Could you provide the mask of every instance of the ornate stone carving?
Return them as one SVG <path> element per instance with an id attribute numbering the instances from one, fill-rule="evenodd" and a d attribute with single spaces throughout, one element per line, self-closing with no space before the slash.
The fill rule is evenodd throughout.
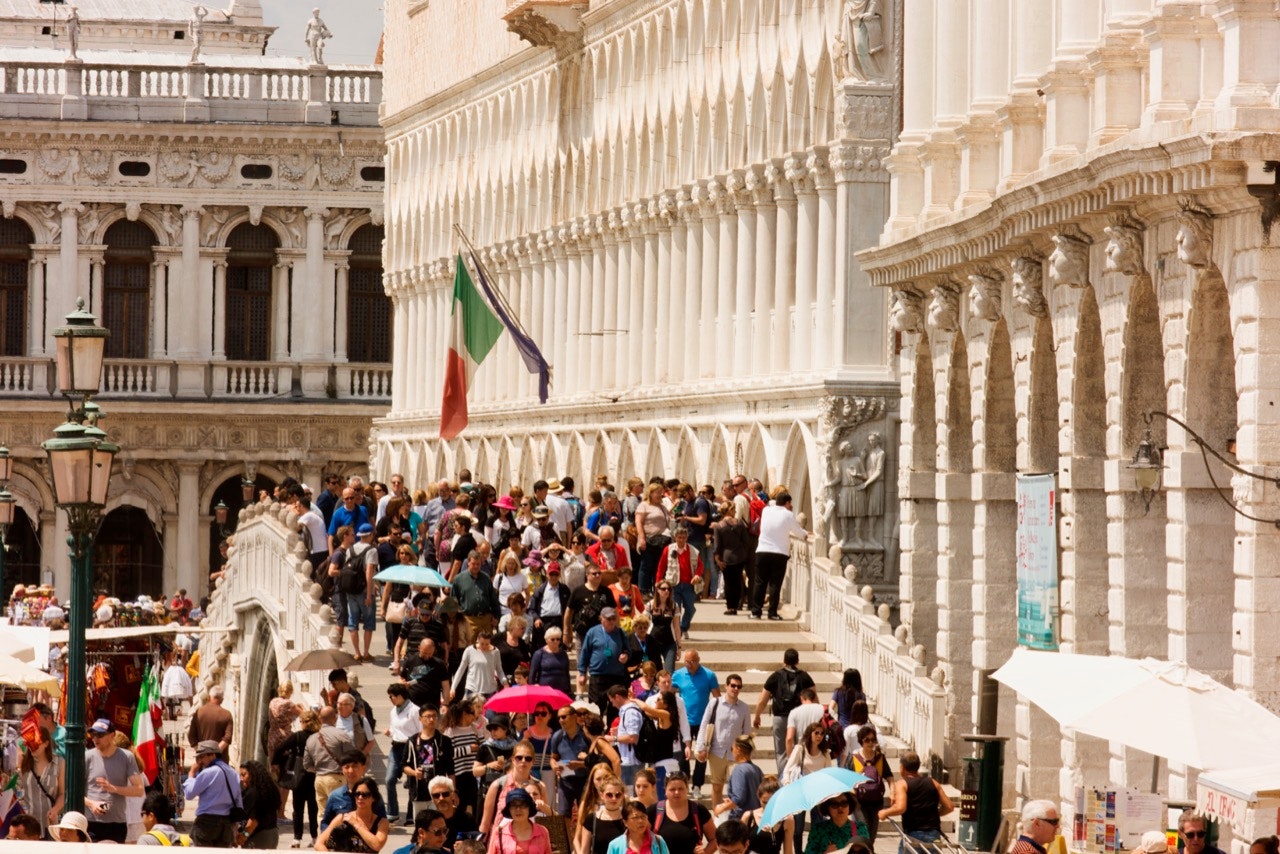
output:
<path id="1" fill-rule="evenodd" d="M 374 225 L 380 227 L 384 225 L 384 218 L 385 214 L 384 209 L 381 205 L 372 205 L 369 209 L 370 222 Z"/>
<path id="2" fill-rule="evenodd" d="M 37 203 L 29 205 L 30 208 L 45 225 L 47 233 L 47 242 L 51 244 L 59 242 L 62 230 L 61 216 L 56 203 L 50 202 L 46 203 Z"/>
<path id="3" fill-rule="evenodd" d="M 830 541 L 846 551 L 882 548 L 879 528 L 884 513 L 885 455 L 881 433 L 873 432 L 868 435 L 865 444 L 859 449 L 851 434 L 852 428 L 848 428 L 834 446 L 836 450 L 828 455 L 828 479 L 824 484 L 825 499 L 820 511 L 824 528 Z"/>
<path id="4" fill-rule="evenodd" d="M 1196 206 L 1188 200 L 1184 200 L 1177 216 L 1178 228 L 1176 239 L 1178 260 L 1189 266 L 1200 269 L 1210 266 L 1212 253 L 1213 235 L 1212 216 L 1206 211 Z"/>
<path id="5" fill-rule="evenodd" d="M 1089 283 L 1089 244 L 1084 240 L 1064 231 L 1053 235 L 1051 239 L 1055 247 L 1049 257 L 1049 278 L 1052 285 L 1059 286 L 1067 286 L 1077 288 L 1087 287 Z"/>
<path id="6" fill-rule="evenodd" d="M 306 158 L 298 151 L 290 155 L 280 157 L 277 164 L 280 175 L 286 181 L 294 184 L 301 183 L 313 168 L 318 172 L 314 159 Z"/>
<path id="7" fill-rule="evenodd" d="M 180 215 L 175 207 L 171 205 L 165 205 L 154 209 L 162 228 L 162 237 L 167 238 L 165 242 L 171 244 L 181 243 L 182 220 Z"/>
<path id="8" fill-rule="evenodd" d="M 189 31 L 191 47 L 189 62 L 197 64 L 203 44 L 203 30 L 204 20 L 208 13 L 206 7 L 199 5 L 192 10 L 192 17 L 189 22 Z"/>
<path id="9" fill-rule="evenodd" d="M 336 155 L 320 158 L 320 169 L 323 177 L 331 186 L 344 186 L 349 182 L 354 171 L 354 160 Z"/>
<path id="10" fill-rule="evenodd" d="M 340 249 L 339 245 L 342 235 L 355 216 L 355 212 L 348 209 L 340 209 L 330 212 L 330 217 L 324 228 L 325 240 L 325 246 L 329 249 Z"/>
<path id="11" fill-rule="evenodd" d="M 960 289 L 956 285 L 948 283 L 940 283 L 933 288 L 928 309 L 928 323 L 930 327 L 942 332 L 955 332 L 959 327 L 960 312 L 959 307 Z"/>
<path id="12" fill-rule="evenodd" d="M 36 163 L 45 178 L 54 181 L 63 177 L 73 165 L 73 157 L 67 150 L 56 148 L 40 148 L 36 155 Z"/>
<path id="13" fill-rule="evenodd" d="M 158 159 L 158 169 L 162 178 L 171 183 L 176 183 L 191 175 L 196 162 L 194 154 L 188 155 L 176 150 L 171 150 L 161 153 Z"/>
<path id="14" fill-rule="evenodd" d="M 103 214 L 102 205 L 88 204 L 78 218 L 78 235 L 79 243 L 83 245 L 96 243 L 97 233 L 101 224 Z"/>
<path id="15" fill-rule="evenodd" d="M 1142 231 L 1130 221 L 1125 219 L 1118 219 L 1103 229 L 1108 238 L 1105 267 L 1106 272 L 1116 272 L 1128 275 L 1136 275 L 1142 273 L 1145 269 Z"/>
<path id="16" fill-rule="evenodd" d="M 806 167 L 805 161 L 797 157 L 793 156 L 785 159 L 783 169 L 786 180 L 792 184 L 795 193 L 812 192 L 812 182 L 809 171 Z"/>
<path id="17" fill-rule="evenodd" d="M 1039 258 L 1027 256 L 1021 256 L 1014 259 L 1012 263 L 1013 300 L 1018 307 L 1032 316 L 1039 318 L 1048 317 L 1048 308 L 1042 285 L 1043 264 Z"/>
<path id="18" fill-rule="evenodd" d="M 214 246 L 216 239 L 230 217 L 232 212 L 229 208 L 218 207 L 207 210 L 202 218 L 201 231 L 201 246 Z"/>
<path id="19" fill-rule="evenodd" d="M 249 224 L 256 227 L 261 224 L 261 218 L 265 210 L 265 206 L 258 204 L 248 205 L 248 218 Z"/>
<path id="20" fill-rule="evenodd" d="M 304 35 L 304 40 L 309 52 L 312 64 L 323 65 L 323 54 L 326 41 L 333 35 L 321 18 L 318 7 L 312 10 L 312 16 L 307 23 Z"/>
<path id="21" fill-rule="evenodd" d="M 922 331 L 924 319 L 923 295 L 912 287 L 905 287 L 892 290 L 890 299 L 889 318 L 889 325 L 892 330 L 903 333 L 918 333 Z"/>
<path id="22" fill-rule="evenodd" d="M 882 13 L 882 0 L 845 0 L 841 17 L 841 27 L 836 54 L 838 62 L 838 73 L 841 78 L 851 78 L 863 80 L 878 80 L 884 78 L 887 54 Z"/>
<path id="23" fill-rule="evenodd" d="M 80 152 L 79 157 L 81 172 L 96 183 L 102 183 L 109 175 L 112 162 L 112 154 L 97 149 Z"/>
<path id="24" fill-rule="evenodd" d="M 198 160 L 197 167 L 201 176 L 209 183 L 215 185 L 219 184 L 229 176 L 232 165 L 232 156 L 216 151 L 209 151 Z"/>
<path id="25" fill-rule="evenodd" d="M 1003 284 L 995 275 L 987 274 L 973 274 L 968 277 L 971 285 L 969 293 L 969 312 L 971 317 L 992 322 L 1000 320 Z"/>
<path id="26" fill-rule="evenodd" d="M 301 247 L 305 245 L 306 219 L 301 209 L 295 208 L 274 208 L 275 217 L 280 223 L 284 229 L 292 247 Z"/>
<path id="27" fill-rule="evenodd" d="M 141 214 L 141 202 L 131 200 L 125 204 L 126 219 L 131 222 L 136 222 Z"/>

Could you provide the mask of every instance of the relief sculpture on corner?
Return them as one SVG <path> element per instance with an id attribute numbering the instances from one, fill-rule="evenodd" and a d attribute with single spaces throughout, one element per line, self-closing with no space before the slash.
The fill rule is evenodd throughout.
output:
<path id="1" fill-rule="evenodd" d="M 844 79 L 856 79 L 866 81 L 875 81 L 884 79 L 884 58 L 885 54 L 884 23 L 882 12 L 882 0 L 846 0 L 842 14 L 838 56 L 840 66 L 840 76 Z"/>

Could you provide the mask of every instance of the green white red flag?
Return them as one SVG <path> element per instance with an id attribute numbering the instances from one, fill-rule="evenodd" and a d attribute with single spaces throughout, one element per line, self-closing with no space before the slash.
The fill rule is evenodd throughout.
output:
<path id="1" fill-rule="evenodd" d="M 452 439 L 461 433 L 468 423 L 467 395 L 474 383 L 475 370 L 493 348 L 504 329 L 504 325 L 491 309 L 486 299 L 477 289 L 460 252 L 457 257 L 452 308 L 451 336 L 446 358 L 440 426 L 440 438 Z"/>
<path id="2" fill-rule="evenodd" d="M 160 716 L 159 690 L 155 667 L 148 667 L 145 673 L 135 714 L 132 736 L 134 746 L 143 763 L 142 771 L 145 775 L 149 785 L 154 784 L 159 771 L 160 739 L 156 732 L 155 718 Z"/>

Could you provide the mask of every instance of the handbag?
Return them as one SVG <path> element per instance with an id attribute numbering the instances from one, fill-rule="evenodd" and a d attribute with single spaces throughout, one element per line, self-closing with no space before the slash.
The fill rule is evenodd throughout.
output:
<path id="1" fill-rule="evenodd" d="M 277 782 L 282 789 L 295 790 L 304 774 L 302 751 L 291 750 Z"/>
<path id="2" fill-rule="evenodd" d="M 237 795 L 232 789 L 225 773 L 219 769 L 220 776 L 232 800 L 232 804 L 227 817 L 233 824 L 240 824 L 248 819 L 248 815 Z"/>
<path id="3" fill-rule="evenodd" d="M 803 744 L 797 744 L 788 759 L 783 771 L 781 781 L 784 785 L 798 781 L 803 774 L 803 760 L 802 753 L 805 749 Z"/>
<path id="4" fill-rule="evenodd" d="M 404 601 L 396 601 L 388 604 L 384 618 L 384 622 L 391 624 L 402 624 L 404 620 L 406 606 Z"/>

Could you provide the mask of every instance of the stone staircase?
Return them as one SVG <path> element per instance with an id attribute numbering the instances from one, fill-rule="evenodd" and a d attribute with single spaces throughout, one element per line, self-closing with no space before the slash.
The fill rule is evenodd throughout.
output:
<path id="1" fill-rule="evenodd" d="M 781 665 L 786 648 L 795 648 L 800 656 L 800 667 L 808 672 L 814 680 L 821 701 L 829 704 L 833 692 L 840 684 L 845 665 L 838 657 L 827 651 L 825 641 L 804 629 L 798 620 L 766 621 L 749 620 L 741 611 L 738 616 L 723 615 L 723 602 L 713 601 L 699 604 L 685 647 L 698 650 L 703 665 L 714 671 L 722 683 L 733 672 L 743 679 L 742 700 L 754 708 L 767 677 Z M 777 766 L 770 726 L 771 719 L 766 710 L 761 726 L 756 732 L 754 759 L 767 774 Z M 896 758 L 909 747 L 894 734 L 891 722 L 872 713 L 872 722 L 877 727 L 882 749 L 896 768 Z"/>

